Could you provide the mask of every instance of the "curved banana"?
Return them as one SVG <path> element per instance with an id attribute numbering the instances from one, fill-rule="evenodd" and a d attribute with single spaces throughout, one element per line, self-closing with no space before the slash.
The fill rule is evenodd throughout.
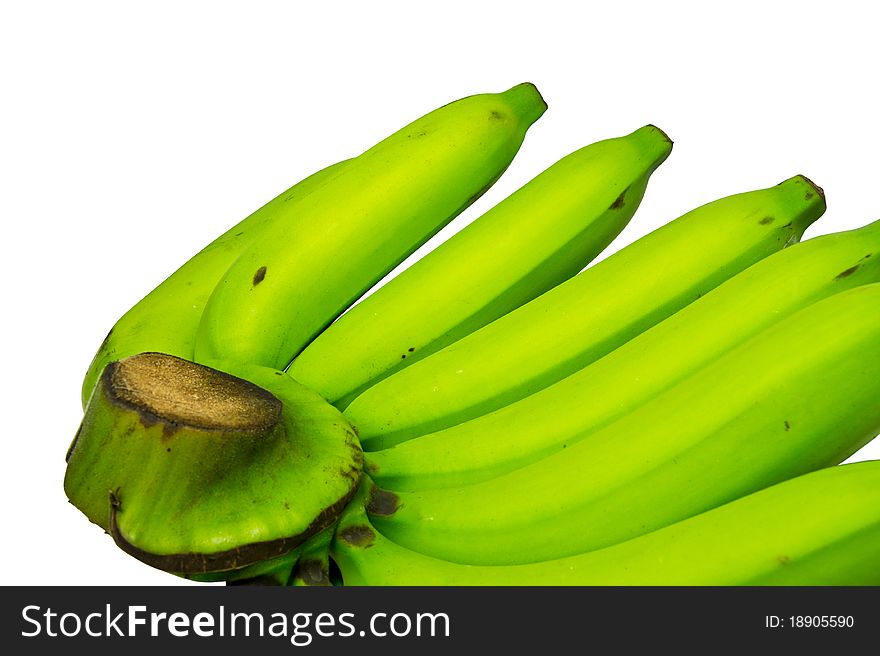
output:
<path id="1" fill-rule="evenodd" d="M 760 259 L 799 239 L 804 230 L 824 212 L 825 204 L 820 190 L 803 176 L 796 176 L 774 187 L 727 197 L 693 210 L 621 250 L 605 260 L 474 333 L 369 388 L 345 409 L 346 417 L 358 428 L 364 450 L 376 450 L 480 416 L 538 391 L 595 361 Z"/>
<path id="2" fill-rule="evenodd" d="M 190 578 L 213 579 L 275 577 L 291 570 L 296 552 L 311 538 L 332 525 L 358 488 L 363 456 L 352 428 L 334 407 L 281 371 L 241 364 L 231 375 L 169 355 L 145 352 L 108 365 L 103 371 L 69 455 L 64 485 L 67 496 L 88 518 L 109 533 L 121 549 L 151 566 Z"/>
<path id="3" fill-rule="evenodd" d="M 880 221 L 859 229 L 810 239 L 767 257 L 662 322 L 592 364 L 549 387 L 504 408 L 466 422 L 386 449 L 365 454 L 365 469 L 379 486 L 400 491 L 453 487 L 487 480 L 517 469 L 572 444 L 649 399 L 769 325 L 818 300 L 856 286 L 880 280 Z"/>
<path id="4" fill-rule="evenodd" d="M 193 357 L 195 336 L 205 303 L 224 273 L 247 245 L 271 223 L 288 220 L 290 209 L 298 201 L 337 176 L 342 170 L 345 162 L 340 162 L 315 173 L 287 190 L 231 228 L 200 251 L 121 317 L 110 331 L 96 353 L 85 376 L 82 388 L 82 402 L 84 409 L 104 367 L 110 362 L 143 352 L 161 352 L 189 359 Z"/>
<path id="5" fill-rule="evenodd" d="M 604 249 L 632 218 L 643 196 L 651 173 L 666 159 L 673 145 L 662 131 L 649 124 L 627 136 L 591 144 L 562 159 L 354 307 L 317 337 L 292 363 L 289 373 L 341 408 L 366 387 L 470 333 L 573 276 Z"/>
<path id="6" fill-rule="evenodd" d="M 362 506 L 352 502 L 339 523 L 331 554 L 341 570 L 346 585 L 642 585 L 880 585 L 880 462 L 870 461 L 828 468 L 783 482 L 704 513 L 640 537 L 593 552 L 532 564 L 508 566 L 475 566 L 452 563 L 405 549 L 381 534 L 369 523 Z"/>
<path id="7" fill-rule="evenodd" d="M 668 525 L 785 479 L 844 460 L 880 432 L 880 282 L 851 289 L 822 300 L 780 321 L 633 411 L 582 440 L 535 463 L 486 482 L 456 488 L 418 492 L 375 492 L 368 509 L 377 528 L 402 546 L 448 560 L 477 564 L 512 564 L 545 560 L 601 548 Z"/>
<path id="8" fill-rule="evenodd" d="M 449 104 L 411 123 L 348 163 L 343 175 L 296 203 L 296 221 L 270 227 L 244 251 L 223 277 L 207 303 L 196 335 L 195 360 L 201 362 L 237 361 L 283 369 L 318 334 L 362 294 L 485 191 L 510 164 L 531 124 L 546 110 L 545 102 L 532 84 L 521 84 L 503 93 L 472 96 Z"/>

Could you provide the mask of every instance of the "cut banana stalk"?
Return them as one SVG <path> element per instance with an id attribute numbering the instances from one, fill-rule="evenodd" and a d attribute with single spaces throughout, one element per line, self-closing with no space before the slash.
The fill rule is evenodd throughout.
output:
<path id="1" fill-rule="evenodd" d="M 91 398 L 83 423 L 70 451 L 64 488 L 70 500 L 93 522 L 105 529 L 123 550 L 150 565 L 179 575 L 201 578 L 230 578 L 238 570 L 272 560 L 264 569 L 245 572 L 249 578 L 285 565 L 289 554 L 313 536 L 332 525 L 357 488 L 363 458 L 354 431 L 336 409 L 280 371 L 251 366 L 239 367 L 248 380 L 167 355 L 146 353 L 107 365 Z"/>

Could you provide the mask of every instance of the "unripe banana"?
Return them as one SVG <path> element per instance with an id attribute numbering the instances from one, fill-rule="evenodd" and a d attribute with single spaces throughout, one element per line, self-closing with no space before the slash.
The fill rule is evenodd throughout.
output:
<path id="1" fill-rule="evenodd" d="M 480 416 L 516 401 L 550 385 L 591 363 L 675 312 L 750 265 L 799 239 L 805 229 L 824 212 L 825 204 L 820 190 L 803 176 L 796 176 L 774 187 L 727 197 L 693 210 L 621 250 L 605 260 L 492 323 L 367 389 L 344 412 L 358 429 L 365 450 L 377 450 Z"/>
<path id="2" fill-rule="evenodd" d="M 208 302 L 198 329 L 194 357 L 200 362 L 238 361 L 282 369 L 318 334 L 362 294 L 484 192 L 510 164 L 531 124 L 546 110 L 545 102 L 532 84 L 521 84 L 503 93 L 472 96 L 439 108 L 395 133 L 350 162 L 341 176 L 295 204 L 296 222 L 271 227 L 245 250 L 223 277 Z"/>
<path id="3" fill-rule="evenodd" d="M 406 549 L 379 533 L 369 522 L 361 505 L 352 502 L 337 528 L 332 555 L 341 570 L 346 585 L 677 585 L 880 585 L 880 461 L 857 463 L 828 468 L 783 482 L 704 513 L 640 537 L 593 552 L 531 564 L 508 566 L 468 566 L 437 559 Z"/>
<path id="4" fill-rule="evenodd" d="M 400 491 L 453 487 L 486 480 L 517 469 L 572 444 L 668 388 L 692 372 L 769 325 L 818 300 L 856 286 L 880 280 L 880 221 L 860 229 L 822 236 L 791 246 L 758 262 L 688 306 L 592 364 L 553 385 L 504 408 L 450 428 L 410 440 L 389 449 L 366 453 L 366 469 L 379 486 Z"/>
<path id="5" fill-rule="evenodd" d="M 673 144 L 663 132 L 650 124 L 627 136 L 594 143 L 562 159 L 353 308 L 318 336 L 292 363 L 289 373 L 342 408 L 361 390 L 509 312 L 579 272 L 617 236 L 633 216 L 643 196 L 651 173 L 667 158 Z"/>
<path id="6" fill-rule="evenodd" d="M 281 194 L 220 236 L 194 256 L 120 318 L 110 331 L 91 362 L 82 385 L 82 401 L 84 409 L 104 367 L 111 362 L 144 352 L 161 352 L 192 360 L 196 332 L 205 303 L 224 273 L 240 254 L 244 247 L 273 222 L 289 220 L 290 209 L 298 199 L 306 196 L 339 174 L 346 162 L 340 162 L 324 169 L 303 180 Z"/>
<path id="7" fill-rule="evenodd" d="M 477 564 L 513 564 L 551 559 L 605 547 L 684 519 L 777 482 L 844 460 L 880 432 L 880 282 L 848 290 L 820 301 L 776 323 L 640 407 L 580 441 L 531 465 L 482 483 L 448 489 L 419 492 L 374 492 L 368 509 L 377 528 L 403 546 L 447 560 Z"/>

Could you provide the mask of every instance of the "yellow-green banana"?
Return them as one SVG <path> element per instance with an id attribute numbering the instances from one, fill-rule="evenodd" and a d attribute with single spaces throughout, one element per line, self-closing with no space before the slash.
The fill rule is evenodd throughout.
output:
<path id="1" fill-rule="evenodd" d="M 668 525 L 785 479 L 844 460 L 876 435 L 880 426 L 880 282 L 847 290 L 811 305 L 773 325 L 623 417 L 561 451 L 511 473 L 474 485 L 419 492 L 374 492 L 368 509 L 378 529 L 405 547 L 448 560 L 477 564 L 512 564 L 545 560 L 601 548 Z"/>
<path id="2" fill-rule="evenodd" d="M 332 554 L 348 585 L 724 585 L 880 585 L 880 461 L 837 466 L 810 473 L 773 486 L 704 513 L 640 537 L 596 551 L 538 563 L 508 566 L 475 566 L 452 563 L 406 549 L 380 534 L 369 522 L 361 505 L 351 503 L 337 528 Z M 589 524 L 579 528 L 589 532 Z"/>
<path id="3" fill-rule="evenodd" d="M 822 298 L 859 285 L 880 281 L 880 221 L 859 229 L 817 237 L 795 245 L 758 262 L 672 316 L 592 364 L 549 387 L 508 406 L 456 426 L 410 440 L 389 449 L 366 453 L 366 469 L 379 486 L 401 491 L 452 487 L 487 480 L 528 464 L 577 441 L 668 388 L 693 371 L 769 325 Z"/>
<path id="4" fill-rule="evenodd" d="M 341 407 L 362 389 L 470 333 L 573 276 L 604 249 L 632 218 L 643 196 L 651 173 L 667 158 L 673 144 L 663 132 L 650 124 L 627 136 L 598 142 L 566 156 L 345 314 L 321 334 L 291 363 L 290 374 Z"/>
<path id="5" fill-rule="evenodd" d="M 477 417 L 521 399 L 579 370 L 675 312 L 750 265 L 789 244 L 796 242 L 805 230 L 826 209 L 821 190 L 801 175 L 773 187 L 727 197 L 693 210 L 621 250 L 605 260 L 492 323 L 369 388 L 347 407 L 344 414 L 358 427 L 365 450 L 376 450 Z"/>
<path id="6" fill-rule="evenodd" d="M 510 164 L 531 124 L 546 110 L 545 103 L 533 84 L 521 84 L 503 93 L 477 95 L 453 102 L 411 123 L 348 163 L 341 176 L 296 203 L 296 222 L 269 228 L 243 252 L 222 278 L 207 304 L 196 335 L 195 358 L 200 362 L 237 361 L 283 369 L 316 336 L 364 292 L 484 192 Z"/>
<path id="7" fill-rule="evenodd" d="M 143 352 L 155 351 L 192 359 L 196 332 L 205 305 L 216 284 L 246 246 L 271 223 L 290 220 L 290 211 L 299 199 L 309 194 L 339 174 L 346 162 L 340 162 L 314 174 L 290 188 L 234 226 L 199 252 L 121 317 L 112 328 L 94 357 L 87 371 L 82 388 L 82 402 L 85 406 L 104 367 L 110 362 Z"/>

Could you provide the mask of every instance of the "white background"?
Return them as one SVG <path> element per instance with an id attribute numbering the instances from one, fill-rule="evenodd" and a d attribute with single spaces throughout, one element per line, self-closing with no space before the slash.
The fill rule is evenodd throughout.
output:
<path id="1" fill-rule="evenodd" d="M 826 188 L 829 210 L 806 236 L 859 226 L 880 216 L 876 21 L 852 8 L 870 3 L 740 2 L 721 8 L 716 3 L 660 2 L 377 2 L 32 2 L 5 3 L 0 11 L 0 114 L 0 214 L 2 218 L 3 344 L 2 579 L 3 584 L 186 584 L 129 558 L 66 501 L 62 489 L 64 455 L 81 418 L 80 380 L 98 344 L 119 315 L 212 238 L 300 178 L 330 163 L 355 155 L 416 117 L 455 98 L 534 81 L 550 108 L 530 131 L 517 159 L 499 183 L 439 237 L 455 231 L 562 156 L 588 143 L 654 122 L 675 140 L 674 152 L 653 177 L 642 207 L 612 251 L 687 210 L 724 195 L 769 186 L 800 172 Z M 856 456 L 880 457 L 877 443 Z"/>

